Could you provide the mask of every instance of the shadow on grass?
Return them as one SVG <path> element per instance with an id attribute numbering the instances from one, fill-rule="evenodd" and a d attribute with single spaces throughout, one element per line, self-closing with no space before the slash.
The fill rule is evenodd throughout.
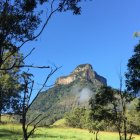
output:
<path id="1" fill-rule="evenodd" d="M 22 134 L 19 132 L 18 132 L 14 131 L 16 132 L 5 129 L 0 129 L 0 138 L 4 137 L 2 138 L 6 137 L 4 138 L 9 137 L 12 135 L 17 135 L 15 136 L 20 135 Z"/>
<path id="2" fill-rule="evenodd" d="M 75 136 L 70 136 L 72 137 L 68 136 L 60 135 L 55 135 L 41 134 L 35 134 L 31 137 L 34 138 L 53 138 L 57 139 L 57 138 L 61 139 L 65 139 L 76 138 Z"/>

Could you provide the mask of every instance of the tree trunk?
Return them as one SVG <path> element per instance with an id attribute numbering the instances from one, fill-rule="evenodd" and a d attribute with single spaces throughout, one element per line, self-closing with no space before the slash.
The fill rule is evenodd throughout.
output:
<path id="1" fill-rule="evenodd" d="M 132 136 L 133 132 L 131 132 L 129 139 L 130 140 L 132 140 Z"/>
<path id="2" fill-rule="evenodd" d="M 26 125 L 26 117 L 24 113 L 22 116 L 21 124 L 22 123 L 23 136 L 23 140 L 28 140 L 27 132 Z"/>
<path id="3" fill-rule="evenodd" d="M 26 129 L 25 130 L 23 126 L 23 140 L 28 140 L 27 132 Z"/>
<path id="4" fill-rule="evenodd" d="M 124 102 L 123 105 L 123 117 L 124 129 L 124 140 L 127 140 L 127 122 L 126 111 L 126 107 Z"/>
<path id="5" fill-rule="evenodd" d="M 117 128 L 119 135 L 119 140 L 122 140 L 121 131 L 120 129 L 122 128 L 119 126 L 117 126 Z"/>
<path id="6" fill-rule="evenodd" d="M 0 90 L 0 123 L 2 123 L 2 118 L 1 120 L 2 116 L 2 95 Z"/>
<path id="7" fill-rule="evenodd" d="M 119 131 L 119 139 L 122 140 L 121 133 Z"/>
<path id="8" fill-rule="evenodd" d="M 127 140 L 127 133 L 126 120 L 126 116 L 124 119 L 124 140 Z"/>
<path id="9" fill-rule="evenodd" d="M 1 109 L 0 111 L 0 124 L 2 123 L 1 116 L 2 118 Z"/>
<path id="10" fill-rule="evenodd" d="M 99 130 L 97 130 L 96 135 L 96 140 L 98 140 L 98 136 Z"/>

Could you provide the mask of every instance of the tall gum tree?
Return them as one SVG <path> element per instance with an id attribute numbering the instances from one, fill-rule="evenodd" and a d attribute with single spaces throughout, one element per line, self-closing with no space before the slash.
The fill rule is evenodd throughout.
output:
<path id="1" fill-rule="evenodd" d="M 127 69 L 128 69 L 126 75 L 126 82 L 127 90 L 136 95 L 140 92 L 140 43 L 136 45 L 134 49 L 134 53 L 130 59 L 128 60 Z"/>

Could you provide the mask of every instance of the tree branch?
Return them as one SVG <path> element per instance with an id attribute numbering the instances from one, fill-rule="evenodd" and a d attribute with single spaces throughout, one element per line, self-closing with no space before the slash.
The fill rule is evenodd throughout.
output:
<path id="1" fill-rule="evenodd" d="M 25 40 L 20 46 L 15 49 L 17 50 L 12 51 L 11 54 L 8 55 L 3 61 L 3 63 L 10 57 L 16 53 L 16 52 L 20 50 L 21 47 L 27 43 L 27 42 L 32 41 L 38 38 L 42 33 L 49 22 L 49 21 L 54 13 L 58 11 L 58 8 L 56 8 L 56 9 L 52 11 L 53 8 L 52 8 L 54 1 L 55 0 L 53 0 L 51 4 L 51 11 L 49 15 L 46 20 L 46 21 L 42 27 L 39 33 L 32 38 Z M 3 70 L 5 69 L 0 69 Z M 11 67 L 11 69 L 12 69 L 12 68 Z"/>
<path id="2" fill-rule="evenodd" d="M 34 132 L 38 124 L 48 116 L 46 116 L 42 118 L 33 126 L 33 129 L 29 132 L 28 137 L 29 138 Z"/>
<path id="3" fill-rule="evenodd" d="M 32 48 L 32 50 L 21 60 L 23 61 L 24 60 L 29 56 L 30 56 L 35 49 L 36 48 Z"/>
<path id="4" fill-rule="evenodd" d="M 27 124 L 26 131 L 28 129 L 29 125 L 30 125 L 39 118 L 42 114 L 40 114 L 36 116 L 32 121 Z"/>
<path id="5" fill-rule="evenodd" d="M 50 68 L 52 69 L 51 70 L 47 77 L 46 78 L 46 79 L 42 86 L 38 92 L 35 97 L 32 101 L 27 108 L 26 112 L 27 110 L 28 112 L 28 110 L 35 100 L 36 100 L 40 93 L 42 91 L 50 77 L 60 68 L 62 67 L 57 67 L 59 68 L 55 67 L 55 69 Z"/>
<path id="6" fill-rule="evenodd" d="M 29 68 L 33 68 L 46 69 L 47 67 L 47 69 L 51 67 L 49 66 L 41 66 L 27 65 L 17 65 L 15 64 L 16 62 L 11 66 L 13 67 L 7 68 L 1 68 L 0 70 L 10 70 L 15 67 L 16 68 L 24 68 L 22 67 L 26 68 L 24 67 Z"/>
<path id="7" fill-rule="evenodd" d="M 34 85 L 34 81 L 32 81 L 31 89 L 30 92 L 28 100 L 28 103 L 27 103 L 29 106 L 29 103 L 32 93 Z"/>

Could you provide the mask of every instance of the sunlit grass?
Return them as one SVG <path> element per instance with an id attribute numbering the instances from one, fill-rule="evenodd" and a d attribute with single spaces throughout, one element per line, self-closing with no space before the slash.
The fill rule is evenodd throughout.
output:
<path id="1" fill-rule="evenodd" d="M 94 140 L 95 137 L 94 134 L 88 132 L 88 130 L 77 129 L 71 128 L 65 128 L 67 127 L 61 128 L 57 128 L 54 127 L 50 128 L 38 128 L 35 133 L 35 135 L 29 140 Z M 21 126 L 18 124 L 3 124 L 5 125 L 0 125 L 0 140 L 20 140 L 22 139 L 22 135 Z M 119 140 L 118 133 L 106 132 L 100 132 L 99 135 L 99 140 Z M 140 140 L 140 136 L 136 135 L 134 140 Z"/>
<path id="2" fill-rule="evenodd" d="M 14 116 L 10 115 L 2 115 L 1 119 L 3 123 L 4 122 L 8 123 L 12 122 L 15 122 L 16 120 L 15 121 Z"/>

